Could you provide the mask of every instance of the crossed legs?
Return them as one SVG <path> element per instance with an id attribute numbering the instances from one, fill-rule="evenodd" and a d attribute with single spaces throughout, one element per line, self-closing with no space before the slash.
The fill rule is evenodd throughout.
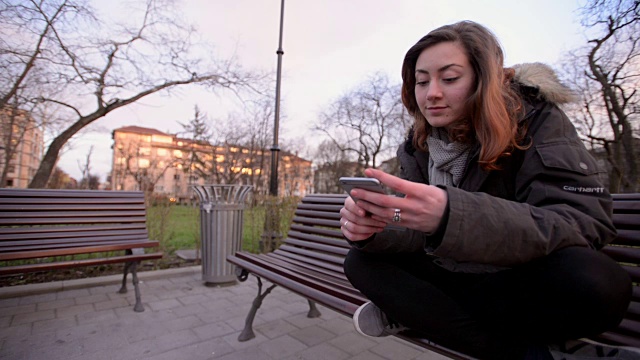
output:
<path id="1" fill-rule="evenodd" d="M 423 253 L 375 254 L 352 249 L 344 263 L 345 272 L 352 284 L 394 320 L 418 332 L 436 343 L 479 358 L 502 359 L 523 359 L 528 347 L 595 335 L 617 325 L 626 311 L 631 295 L 631 284 L 627 273 L 616 263 L 605 255 L 587 248 L 569 247 L 523 265 L 491 274 L 475 274 L 450 272 L 433 263 L 433 258 Z"/>

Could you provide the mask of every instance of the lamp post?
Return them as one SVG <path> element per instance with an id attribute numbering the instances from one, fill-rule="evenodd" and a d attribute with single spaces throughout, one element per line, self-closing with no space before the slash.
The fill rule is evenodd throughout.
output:
<path id="1" fill-rule="evenodd" d="M 280 93 L 281 75 L 283 48 L 282 50 L 283 34 L 284 4 L 284 0 L 281 0 L 280 28 L 279 35 L 279 46 L 277 52 L 277 67 L 276 90 L 275 107 L 273 144 L 271 148 L 271 165 L 270 188 L 270 195 L 274 196 L 278 196 L 278 173 L 279 151 L 280 151 L 278 143 L 280 107 Z"/>
<path id="2" fill-rule="evenodd" d="M 273 144 L 271 148 L 271 164 L 270 185 L 269 192 L 270 196 L 266 204 L 266 214 L 265 218 L 264 231 L 259 242 L 260 252 L 269 252 L 274 250 L 282 237 L 280 230 L 280 211 L 277 197 L 278 193 L 278 173 L 279 151 L 278 138 L 280 110 L 280 93 L 281 75 L 283 48 L 282 50 L 283 34 L 284 6 L 284 0 L 281 0 L 280 26 L 279 33 L 279 46 L 277 50 L 277 68 L 274 129 Z"/>

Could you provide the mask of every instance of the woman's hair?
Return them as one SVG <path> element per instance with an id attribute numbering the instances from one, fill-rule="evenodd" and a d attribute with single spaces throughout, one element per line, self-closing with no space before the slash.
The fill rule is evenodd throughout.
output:
<path id="1" fill-rule="evenodd" d="M 475 76 L 474 86 L 465 106 L 464 118 L 457 120 L 449 129 L 449 136 L 452 141 L 469 143 L 477 139 L 481 147 L 479 161 L 483 169 L 488 170 L 498 169 L 497 161 L 500 157 L 509 155 L 514 148 L 523 148 L 518 145 L 520 136 L 518 128 L 518 116 L 522 106 L 520 98 L 510 85 L 510 81 L 514 73 L 512 69 L 503 69 L 503 52 L 497 39 L 493 33 L 482 25 L 469 21 L 463 21 L 435 29 L 421 39 L 408 50 L 403 63 L 402 72 L 403 83 L 402 88 L 402 100 L 409 113 L 415 117 L 413 143 L 416 148 L 427 150 L 426 140 L 432 129 L 418 106 L 415 94 L 416 77 L 415 73 L 417 59 L 424 50 L 434 45 L 444 42 L 455 42 L 464 49 Z"/>

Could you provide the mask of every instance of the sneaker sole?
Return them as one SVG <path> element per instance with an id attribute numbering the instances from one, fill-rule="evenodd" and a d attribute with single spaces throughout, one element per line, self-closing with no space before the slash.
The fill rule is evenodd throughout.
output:
<path id="1" fill-rule="evenodd" d="M 354 321 L 354 325 L 356 329 L 357 332 L 367 337 L 372 337 L 372 338 L 388 336 L 384 333 L 382 333 L 382 334 L 378 336 L 374 336 L 364 333 L 359 326 L 359 325 L 358 321 Z M 354 319 L 357 319 L 362 311 L 365 307 L 366 306 L 360 306 L 356 311 L 353 316 Z"/>

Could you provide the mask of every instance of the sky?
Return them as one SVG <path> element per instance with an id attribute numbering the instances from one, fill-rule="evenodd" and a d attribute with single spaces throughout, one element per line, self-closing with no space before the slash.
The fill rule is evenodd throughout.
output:
<path id="1" fill-rule="evenodd" d="M 385 72 L 393 82 L 401 83 L 400 68 L 405 52 L 420 38 L 436 27 L 462 20 L 473 20 L 486 26 L 496 34 L 505 50 L 507 66 L 525 62 L 544 62 L 558 69 L 565 52 L 585 44 L 578 18 L 579 0 L 452 0 L 446 1 L 410 0 L 285 0 L 281 95 L 280 143 L 289 139 L 303 139 L 312 148 L 320 138 L 310 130 L 324 108 L 340 96 L 364 81 L 369 74 Z M 81 179 L 81 165 L 85 163 L 89 149 L 92 145 L 91 171 L 104 181 L 111 168 L 112 146 L 111 132 L 116 128 L 133 125 L 153 128 L 172 134 L 182 130 L 180 123 L 192 119 L 195 104 L 211 119 L 224 118 L 231 111 L 224 99 L 235 95 L 222 93 L 216 95 L 193 89 L 186 89 L 171 97 L 152 95 L 137 103 L 115 111 L 100 119 L 72 140 L 71 146 L 61 156 L 58 165 L 73 177 Z M 281 0 L 184 0 L 178 9 L 198 30 L 200 36 L 215 44 L 216 53 L 224 57 L 235 55 L 244 68 L 276 72 Z M 111 4 L 111 0 L 99 0 L 98 3 Z"/>

